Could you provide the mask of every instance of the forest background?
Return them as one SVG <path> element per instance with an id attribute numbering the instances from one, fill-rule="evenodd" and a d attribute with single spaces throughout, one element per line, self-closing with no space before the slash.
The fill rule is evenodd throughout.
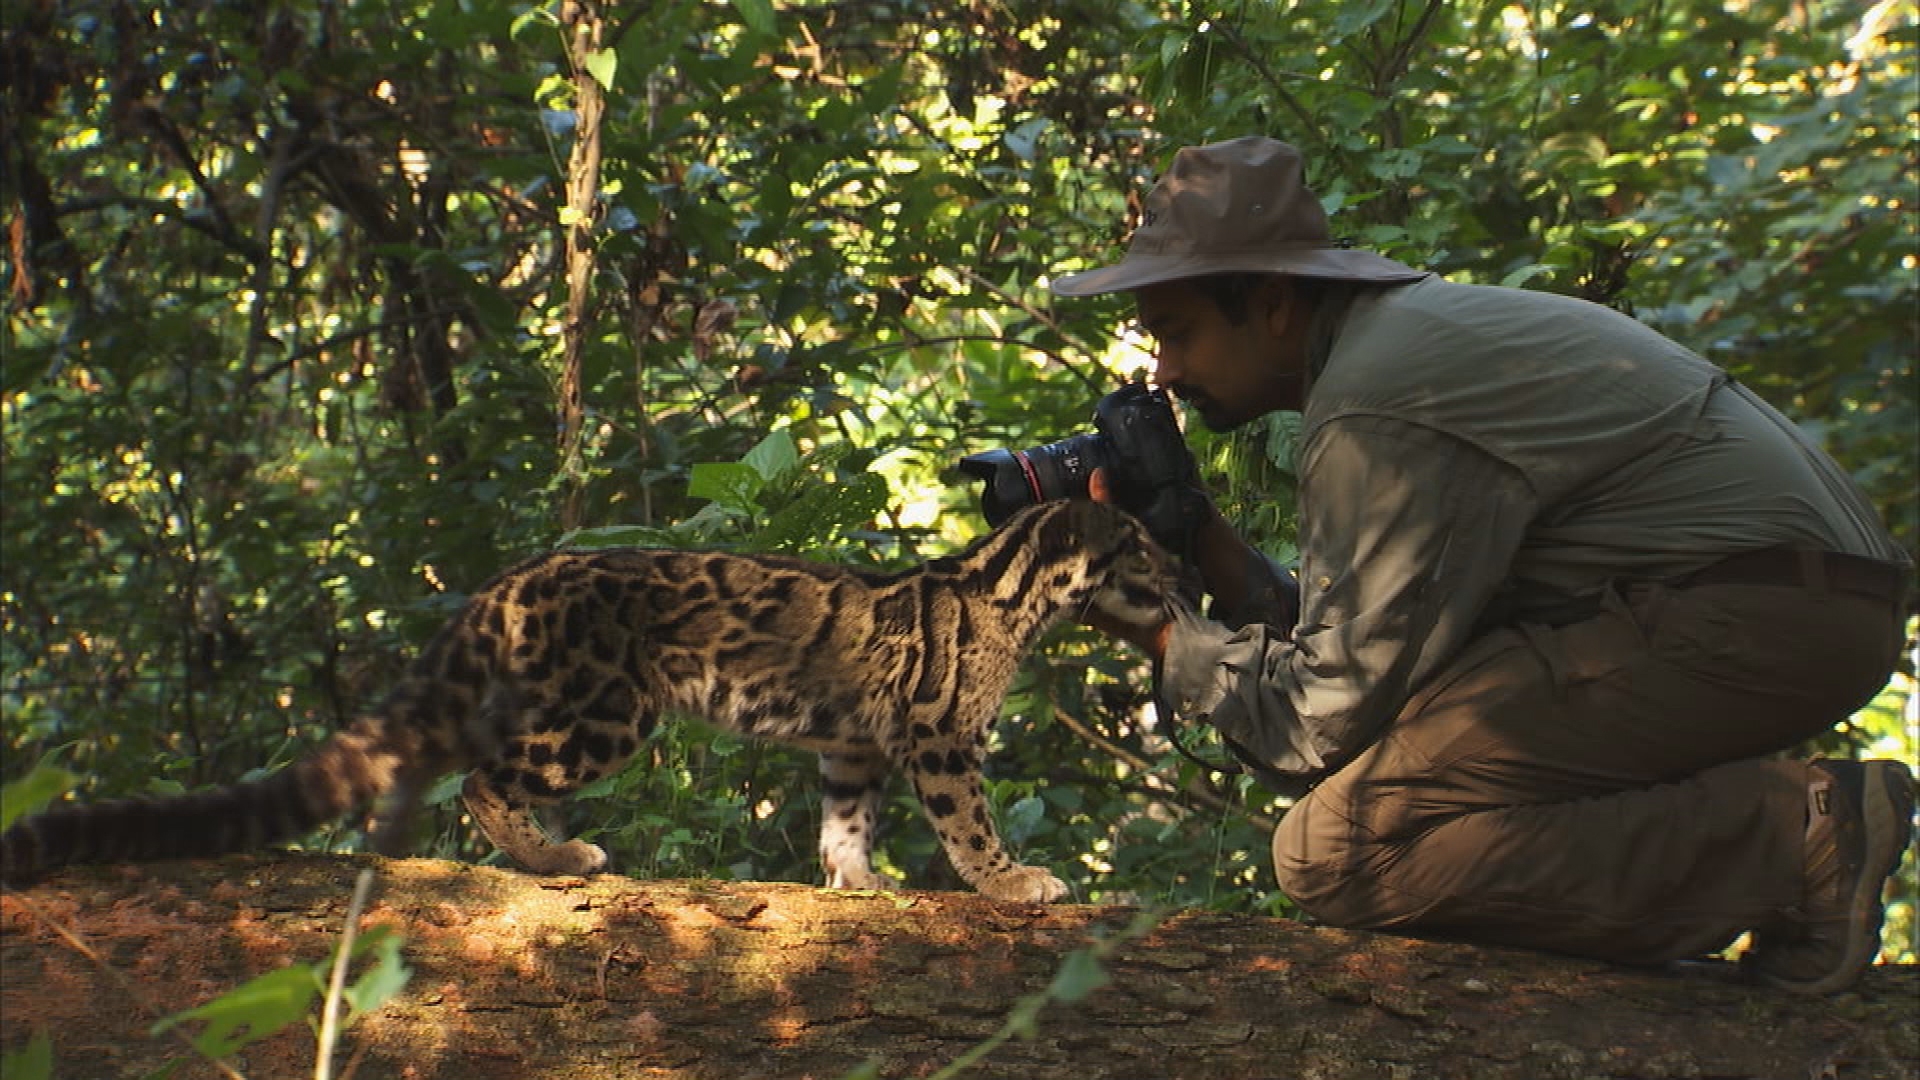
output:
<path id="1" fill-rule="evenodd" d="M 728 546 L 889 568 L 952 550 L 985 528 L 957 457 L 1086 431 L 1095 398 L 1151 364 L 1120 300 L 1054 304 L 1046 280 L 1115 257 L 1149 182 L 1177 146 L 1255 132 L 1295 142 L 1342 238 L 1460 280 L 1569 292 L 1627 311 L 1726 367 L 1812 430 L 1875 499 L 1909 550 L 1920 549 L 1915 355 L 1920 352 L 1920 130 L 1915 3 L 1705 0 L 1589 4 L 1351 0 L 1206 5 L 1132 0 L 673 0 L 612 6 L 461 0 L 275 4 L 6 0 L 3 45 L 7 313 L 0 381 L 0 690 L 9 781 L 44 761 L 74 776 L 79 798 L 189 789 L 278 767 L 372 702 L 467 591 L 516 557 L 563 542 Z M 1267 831 L 1286 807 L 1254 784 L 1178 756 L 1149 709 L 1140 657 L 1082 631 L 1063 631 L 1024 672 L 994 745 L 990 791 L 1010 842 L 1071 881 L 1077 898 L 1289 914 L 1267 868 Z M 639 763 L 572 804 L 569 820 L 633 875 L 814 880 L 818 782 L 809 756 L 717 735 L 689 721 L 657 735 Z M 1292 557 L 1291 417 L 1229 437 L 1192 436 L 1221 503 L 1276 558 Z M 1914 758 L 1919 719 L 1910 667 L 1820 750 Z M 883 865 L 917 885 L 957 885 L 904 787 L 889 806 Z M 431 854 L 485 858 L 443 784 Z M 1888 953 L 1913 959 L 1915 883 L 1909 862 Z M 313 845 L 353 847 L 348 828 Z"/>

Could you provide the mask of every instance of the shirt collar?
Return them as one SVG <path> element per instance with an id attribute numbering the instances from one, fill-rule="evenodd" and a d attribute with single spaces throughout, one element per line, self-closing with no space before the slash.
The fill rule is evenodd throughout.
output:
<path id="1" fill-rule="evenodd" d="M 1308 396 L 1325 367 L 1339 332 L 1354 301 L 1362 290 L 1359 286 L 1339 283 L 1329 285 L 1323 292 L 1314 314 L 1307 338 L 1305 391 Z"/>

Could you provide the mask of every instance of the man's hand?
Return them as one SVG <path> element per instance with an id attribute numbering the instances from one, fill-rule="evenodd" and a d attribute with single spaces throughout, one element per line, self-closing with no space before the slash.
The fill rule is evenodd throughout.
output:
<path id="1" fill-rule="evenodd" d="M 1132 643 L 1158 662 L 1164 654 L 1172 620 L 1167 618 L 1155 628 L 1145 628 L 1120 622 L 1107 616 L 1095 609 L 1089 609 L 1081 618 L 1082 623 L 1111 637 Z M 1097 467 L 1088 476 L 1089 496 L 1096 502 L 1113 503 L 1113 494 L 1105 467 Z"/>
<path id="2" fill-rule="evenodd" d="M 1198 571 L 1207 593 L 1215 598 L 1210 617 L 1236 628 L 1255 621 L 1265 623 L 1290 638 L 1299 612 L 1299 585 L 1290 573 L 1280 571 L 1257 549 L 1243 540 L 1209 499 L 1206 504 L 1204 517 L 1195 528 L 1193 550 L 1186 556 Z M 1114 502 L 1112 486 L 1104 467 L 1093 470 L 1088 479 L 1089 494 L 1095 501 Z M 1166 632 L 1163 627 L 1158 636 L 1159 649 L 1147 648 L 1157 660 L 1163 652 Z"/>

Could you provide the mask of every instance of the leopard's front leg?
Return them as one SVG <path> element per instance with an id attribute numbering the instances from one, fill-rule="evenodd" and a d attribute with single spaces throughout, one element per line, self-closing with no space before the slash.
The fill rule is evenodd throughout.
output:
<path id="1" fill-rule="evenodd" d="M 1011 902 L 1051 902 L 1066 897 L 1069 887 L 1048 870 L 1019 863 L 1006 851 L 990 815 L 982 786 L 981 751 L 977 743 L 955 738 L 916 739 L 899 762 L 910 777 L 926 813 L 958 874 L 986 897 Z"/>

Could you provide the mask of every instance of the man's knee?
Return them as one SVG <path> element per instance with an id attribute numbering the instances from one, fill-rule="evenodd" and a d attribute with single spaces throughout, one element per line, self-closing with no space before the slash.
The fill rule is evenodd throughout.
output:
<path id="1" fill-rule="evenodd" d="M 1369 903 L 1366 898 L 1368 875 L 1359 869 L 1368 854 L 1352 823 L 1315 795 L 1308 795 L 1295 804 L 1281 821 L 1273 836 L 1273 864 L 1279 888 L 1305 912 L 1328 924 L 1349 927 L 1366 925 Z"/>

